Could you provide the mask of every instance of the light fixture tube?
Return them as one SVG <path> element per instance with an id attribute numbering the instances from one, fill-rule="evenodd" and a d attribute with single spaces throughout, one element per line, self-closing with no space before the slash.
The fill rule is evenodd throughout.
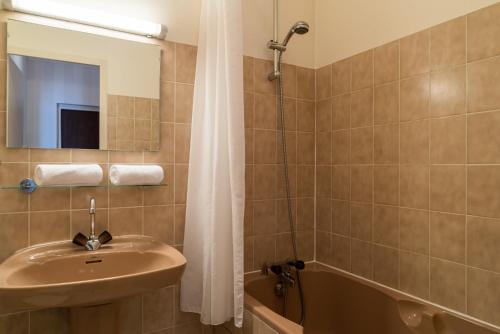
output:
<path id="1" fill-rule="evenodd" d="M 4 0 L 4 7 L 10 10 L 51 18 L 84 24 L 113 30 L 162 39 L 164 39 L 166 32 L 166 27 L 161 24 L 117 15 L 110 14 L 99 11 L 88 9 L 49 0 Z"/>

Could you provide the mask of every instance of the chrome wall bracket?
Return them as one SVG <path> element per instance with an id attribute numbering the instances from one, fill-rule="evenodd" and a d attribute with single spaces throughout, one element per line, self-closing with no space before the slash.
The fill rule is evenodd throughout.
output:
<path id="1" fill-rule="evenodd" d="M 38 186 L 34 180 L 30 178 L 25 178 L 27 179 L 24 179 L 20 182 L 19 187 L 20 191 L 24 193 L 32 193 L 36 190 Z"/>

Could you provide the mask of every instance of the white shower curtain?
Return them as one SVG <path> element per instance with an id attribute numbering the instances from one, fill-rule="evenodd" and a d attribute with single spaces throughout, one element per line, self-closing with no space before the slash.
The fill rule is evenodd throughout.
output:
<path id="1" fill-rule="evenodd" d="M 201 313 L 201 323 L 215 325 L 223 323 L 234 317 L 235 326 L 241 327 L 243 314 L 243 225 L 245 194 L 245 152 L 243 98 L 242 29 L 241 0 L 202 0 L 194 96 L 188 182 L 185 235 L 184 240 L 184 254 L 187 259 L 187 267 L 181 281 L 181 311 Z"/>

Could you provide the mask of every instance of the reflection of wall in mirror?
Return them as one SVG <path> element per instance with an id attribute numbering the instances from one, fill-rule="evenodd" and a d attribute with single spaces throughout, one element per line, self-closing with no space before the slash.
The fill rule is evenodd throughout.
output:
<path id="1" fill-rule="evenodd" d="M 16 69 L 11 73 L 12 85 L 17 82 L 17 89 L 9 95 L 14 104 L 10 104 L 10 110 L 23 111 L 22 113 L 9 113 L 9 129 L 21 129 L 20 125 L 16 118 L 20 118 L 19 114 L 24 114 L 25 122 L 22 127 L 23 131 L 22 146 L 33 147 L 58 148 L 58 116 L 57 105 L 61 103 L 66 104 L 86 105 L 99 106 L 99 66 L 57 61 L 47 59 L 10 55 L 10 65 Z M 9 138 L 9 146 L 19 146 L 19 138 L 13 138 L 17 132 L 9 131 Z M 24 66 L 22 71 L 16 66 L 12 66 L 18 58 L 24 58 Z"/>

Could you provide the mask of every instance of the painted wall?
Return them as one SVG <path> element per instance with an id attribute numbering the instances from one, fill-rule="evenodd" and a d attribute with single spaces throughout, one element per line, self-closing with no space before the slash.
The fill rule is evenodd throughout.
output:
<path id="1" fill-rule="evenodd" d="M 315 0 L 316 12 L 315 47 L 315 64 L 317 68 L 377 46 L 443 22 L 497 2 L 497 0 L 424 0 L 415 1 L 405 0 Z"/>
<path id="2" fill-rule="evenodd" d="M 65 3 L 82 6 L 93 9 L 163 23 L 168 27 L 167 40 L 186 44 L 197 45 L 201 0 L 109 0 L 105 1 L 99 0 L 64 0 Z M 243 0 L 244 53 L 249 56 L 261 58 L 270 58 L 272 54 L 266 47 L 267 41 L 271 39 L 273 34 L 273 0 Z M 299 19 L 308 21 L 314 27 L 314 0 L 281 0 L 280 19 L 280 36 L 283 36 L 292 24 Z M 295 38 L 284 58 L 286 62 L 296 65 L 307 67 L 314 67 L 314 28 L 307 35 Z"/>

